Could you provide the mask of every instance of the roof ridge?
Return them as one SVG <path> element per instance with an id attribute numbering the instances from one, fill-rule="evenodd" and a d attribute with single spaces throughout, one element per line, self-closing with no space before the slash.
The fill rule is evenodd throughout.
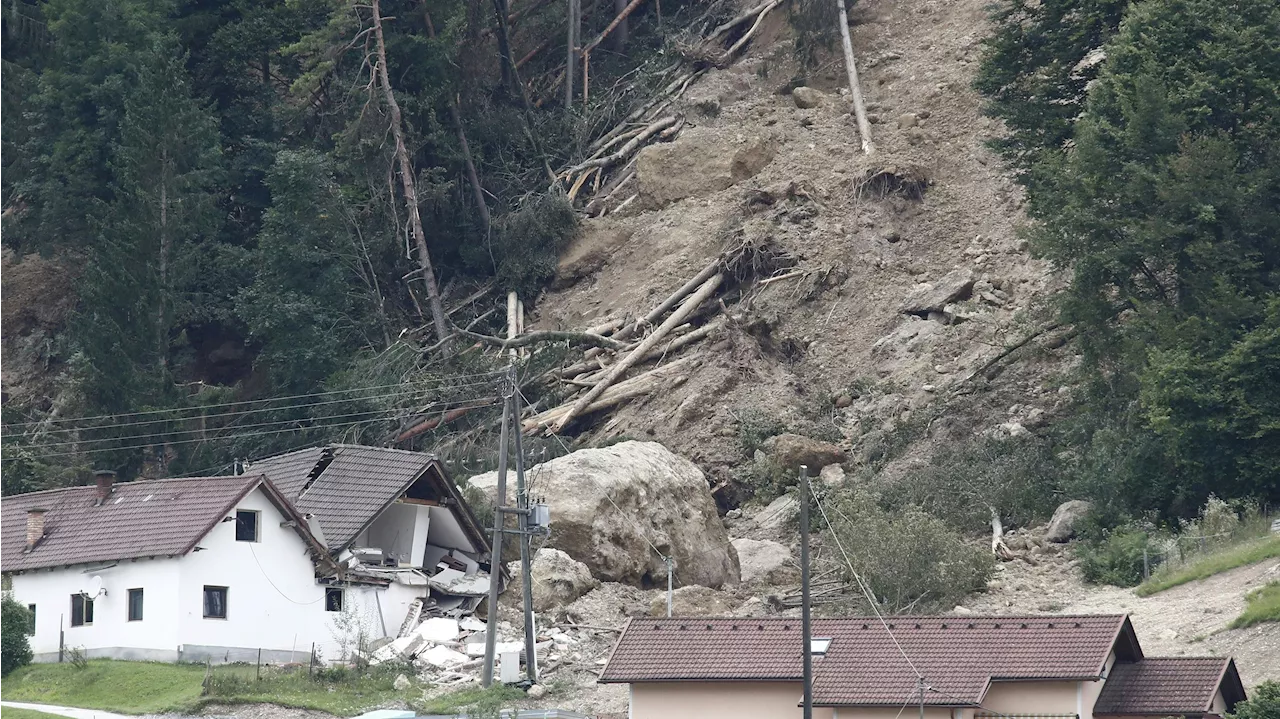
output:
<path id="1" fill-rule="evenodd" d="M 1146 656 L 1133 664 L 1150 661 L 1214 661 L 1227 662 L 1232 660 L 1234 656 L 1220 656 L 1203 655 L 1199 656 L 1156 656 L 1154 657 Z"/>
<path id="2" fill-rule="evenodd" d="M 421 451 L 371 445 L 366 445 L 343 443 L 330 443 L 323 446 L 327 448 L 360 449 L 367 449 L 395 453 L 427 457 L 433 459 L 438 459 L 438 455 L 434 453 Z"/>
<path id="3" fill-rule="evenodd" d="M 245 474 L 247 475 L 222 475 L 194 477 L 173 477 L 153 479 L 137 479 L 113 483 L 115 488 L 139 486 L 144 484 L 151 486 L 158 484 L 197 481 L 222 480 L 246 478 L 257 475 Z M 66 487 L 60 487 L 8 495 L 0 499 L 7 500 L 40 496 L 52 496 L 79 491 L 96 490 L 96 485 L 77 485 Z"/>

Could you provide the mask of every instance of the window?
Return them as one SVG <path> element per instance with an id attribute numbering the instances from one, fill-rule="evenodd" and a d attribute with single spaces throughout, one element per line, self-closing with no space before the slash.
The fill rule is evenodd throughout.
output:
<path id="1" fill-rule="evenodd" d="M 236 541 L 249 542 L 255 542 L 259 541 L 258 535 L 259 517 L 260 512 L 248 510 L 237 510 L 236 515 Z"/>
<path id="2" fill-rule="evenodd" d="M 143 618 L 143 606 L 144 592 L 142 588 L 128 589 L 128 621 L 141 621 Z"/>
<path id="3" fill-rule="evenodd" d="M 71 626 L 93 625 L 93 600 L 86 597 L 81 593 L 71 594 Z"/>
<path id="4" fill-rule="evenodd" d="M 832 642 L 832 638 L 820 637 L 811 637 L 810 642 L 810 646 L 811 654 L 815 656 L 823 656 L 827 653 Z"/>
<path id="5" fill-rule="evenodd" d="M 203 589 L 203 617 L 210 618 L 227 619 L 227 602 L 228 588 L 224 586 L 212 586 L 206 585 Z"/>
<path id="6" fill-rule="evenodd" d="M 344 593 L 342 588 L 326 588 L 325 593 L 325 607 L 326 611 L 335 612 L 341 612 L 343 608 Z"/>
<path id="7" fill-rule="evenodd" d="M 37 605 L 33 604 L 28 604 L 29 618 L 28 635 L 35 635 L 36 623 L 36 611 Z"/>

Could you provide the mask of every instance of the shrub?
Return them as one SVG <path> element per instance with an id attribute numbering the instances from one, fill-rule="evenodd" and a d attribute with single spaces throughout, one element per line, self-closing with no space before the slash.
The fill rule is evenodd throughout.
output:
<path id="1" fill-rule="evenodd" d="M 865 490 L 858 490 L 830 504 L 835 511 L 832 527 L 855 569 L 867 583 L 881 610 L 895 613 L 950 608 L 971 592 L 984 589 L 994 570 L 994 558 L 985 549 L 967 543 L 941 520 L 914 506 L 889 512 L 879 506 L 875 495 Z"/>
<path id="2" fill-rule="evenodd" d="M 0 603 L 0 675 L 7 675 L 12 671 L 31 662 L 33 656 L 29 641 L 31 614 L 27 608 L 5 593 Z"/>
<path id="3" fill-rule="evenodd" d="M 1143 581 L 1144 553 L 1150 545 L 1151 538 L 1147 532 L 1131 524 L 1126 524 L 1111 530 L 1101 532 L 1101 536 L 1086 539 L 1076 545 L 1076 552 L 1084 578 L 1087 582 L 1127 587 L 1135 586 Z"/>
<path id="4" fill-rule="evenodd" d="M 1277 719 L 1280 715 L 1280 683 L 1273 681 L 1267 681 L 1254 688 L 1251 698 L 1237 705 L 1232 713 L 1227 714 L 1228 719 Z"/>

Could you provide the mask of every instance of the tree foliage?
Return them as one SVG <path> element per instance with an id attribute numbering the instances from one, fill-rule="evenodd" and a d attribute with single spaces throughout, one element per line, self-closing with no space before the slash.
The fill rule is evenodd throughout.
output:
<path id="1" fill-rule="evenodd" d="M 1245 0 L 1224 4 L 1201 0 L 1152 0 L 1140 3 L 1090 2 L 1009 3 L 997 16 L 999 30 L 989 45 L 978 86 L 990 97 L 990 110 L 1006 121 L 1011 133 L 998 145 L 1018 169 L 1028 192 L 1034 250 L 1071 272 L 1071 284 L 1061 299 L 1061 319 L 1077 326 L 1087 361 L 1081 374 L 1080 415 L 1062 429 L 1078 470 L 1101 493 L 1124 501 L 1130 509 L 1186 515 L 1213 490 L 1230 496 L 1280 497 L 1275 448 L 1280 445 L 1280 404 L 1271 390 L 1276 374 L 1277 300 L 1280 289 L 1280 33 L 1280 8 L 1265 0 Z M 1081 63 L 1093 50 L 1097 61 L 1087 73 Z"/>
<path id="2" fill-rule="evenodd" d="M 6 592 L 0 602 L 0 675 L 7 675 L 12 671 L 31 662 L 33 656 L 29 640 L 32 618 L 30 611 Z"/>

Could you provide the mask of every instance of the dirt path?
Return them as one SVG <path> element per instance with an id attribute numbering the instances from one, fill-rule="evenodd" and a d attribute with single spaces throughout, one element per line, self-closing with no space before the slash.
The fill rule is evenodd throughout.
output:
<path id="1" fill-rule="evenodd" d="M 1226 626 L 1244 609 L 1246 593 L 1280 577 L 1280 562 L 1274 559 L 1239 568 L 1199 581 L 1181 585 L 1148 597 L 1139 597 L 1130 589 L 1085 585 L 1073 561 L 1064 556 L 1044 559 L 1040 565 L 1030 565 L 1018 560 L 1002 565 L 989 593 L 975 596 L 964 606 L 976 612 L 1015 612 L 1071 614 L 1100 613 L 1129 613 L 1145 653 L 1150 656 L 1214 655 L 1234 657 L 1247 688 L 1268 680 L 1280 680 L 1280 624 L 1264 624 L 1240 630 L 1226 630 Z"/>

